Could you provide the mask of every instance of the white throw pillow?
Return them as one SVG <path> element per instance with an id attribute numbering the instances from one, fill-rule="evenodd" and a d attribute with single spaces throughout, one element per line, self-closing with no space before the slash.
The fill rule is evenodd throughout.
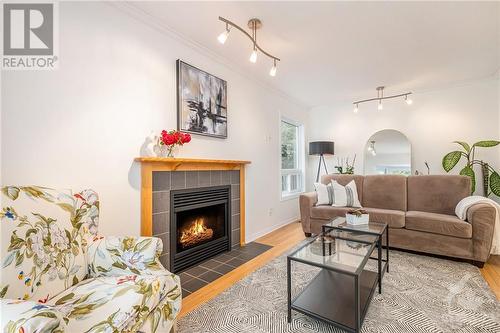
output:
<path id="1" fill-rule="evenodd" d="M 318 202 L 317 200 L 316 206 L 323 205 L 330 205 L 330 207 L 333 203 L 333 188 L 331 184 L 327 185 L 320 183 L 314 183 L 314 185 L 318 198 Z"/>
<path id="2" fill-rule="evenodd" d="M 332 180 L 331 184 L 333 189 L 333 201 L 332 206 L 337 207 L 361 207 L 358 197 L 356 185 L 354 179 L 345 186 L 340 185 L 336 180 Z"/>

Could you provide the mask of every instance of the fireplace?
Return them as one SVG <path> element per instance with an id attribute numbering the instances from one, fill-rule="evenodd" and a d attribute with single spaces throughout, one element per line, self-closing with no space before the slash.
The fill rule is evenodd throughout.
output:
<path id="1" fill-rule="evenodd" d="M 171 191 L 170 201 L 171 205 L 170 222 L 170 255 L 171 271 L 178 272 L 216 255 L 231 249 L 230 215 L 231 187 L 227 186 L 219 186 L 177 190 Z"/>

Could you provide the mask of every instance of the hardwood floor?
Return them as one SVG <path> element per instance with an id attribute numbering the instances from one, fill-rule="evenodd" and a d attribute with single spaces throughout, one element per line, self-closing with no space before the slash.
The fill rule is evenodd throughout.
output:
<path id="1" fill-rule="evenodd" d="M 292 223 L 276 230 L 258 239 L 257 242 L 273 246 L 274 247 L 261 255 L 251 260 L 211 283 L 186 297 L 183 301 L 180 317 L 185 315 L 200 305 L 208 301 L 260 267 L 275 258 L 281 255 L 289 249 L 305 238 L 300 223 Z M 500 298 L 500 256 L 492 256 L 484 268 L 480 270 L 483 276 L 499 300 Z"/>
<path id="2" fill-rule="evenodd" d="M 482 269 L 480 269 L 483 276 L 499 300 L 500 300 L 500 255 L 490 256 L 490 260 L 486 263 Z"/>

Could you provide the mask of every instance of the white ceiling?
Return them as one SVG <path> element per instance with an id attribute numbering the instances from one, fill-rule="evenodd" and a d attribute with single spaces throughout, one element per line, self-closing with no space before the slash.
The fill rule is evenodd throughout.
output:
<path id="1" fill-rule="evenodd" d="M 375 97 L 375 86 L 386 85 L 386 95 L 408 90 L 419 91 L 428 90 L 492 75 L 499 69 L 500 47 L 500 3 L 496 2 L 135 2 L 134 5 L 159 19 L 162 23 L 186 38 L 216 53 L 244 72 L 279 89 L 309 107 L 329 104 L 334 100 L 351 100 Z M 273 78 L 267 75 L 272 62 L 261 54 L 256 65 L 247 61 L 251 50 L 250 40 L 233 29 L 225 45 L 218 44 L 216 37 L 224 30 L 224 24 L 218 20 L 218 16 L 223 16 L 244 27 L 250 18 L 257 17 L 263 21 L 263 27 L 258 33 L 258 42 L 264 49 L 282 59 L 277 76 Z"/>

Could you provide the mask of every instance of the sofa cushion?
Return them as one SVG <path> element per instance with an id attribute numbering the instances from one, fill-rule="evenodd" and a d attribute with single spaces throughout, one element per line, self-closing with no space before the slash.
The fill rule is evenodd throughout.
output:
<path id="1" fill-rule="evenodd" d="M 358 196 L 357 192 L 357 188 L 354 180 L 343 186 L 333 179 L 331 184 L 333 191 L 333 201 L 332 206 L 337 207 L 361 207 Z"/>
<path id="2" fill-rule="evenodd" d="M 404 211 L 375 208 L 363 208 L 370 216 L 370 222 L 382 222 L 387 223 L 390 228 L 401 228 L 405 227 L 405 213 Z"/>
<path id="3" fill-rule="evenodd" d="M 85 280 L 61 293 L 48 302 L 69 318 L 67 332 L 112 332 L 135 331 L 136 327 L 140 326 L 152 310 L 156 308 L 165 297 L 169 297 L 173 295 L 180 300 L 180 282 L 178 277 L 168 272 L 163 274 L 149 275 L 126 275 L 122 276 L 93 278 Z"/>
<path id="4" fill-rule="evenodd" d="M 455 216 L 443 214 L 432 213 L 417 211 L 408 211 L 406 214 L 406 229 L 426 232 L 450 236 L 462 238 L 472 238 L 472 225 L 461 220 Z"/>
<path id="5" fill-rule="evenodd" d="M 73 193 L 69 190 L 60 190 L 37 186 L 6 186 L 2 188 L 0 219 L 1 230 L 0 253 L 2 259 L 0 276 L 2 276 L 0 290 L 5 290 L 4 297 L 9 298 L 32 299 L 36 300 L 49 298 L 83 279 L 87 273 L 85 259 L 88 241 L 95 236 L 97 232 L 99 205 L 97 194 L 93 190 L 88 190 L 78 193 Z"/>
<path id="6" fill-rule="evenodd" d="M 464 198 L 470 195 L 471 187 L 471 180 L 469 176 L 451 175 L 423 175 L 419 176 L 409 176 L 407 180 L 408 188 L 408 211 L 417 211 L 435 213 L 441 214 L 454 215 L 457 204 Z"/>
<path id="7" fill-rule="evenodd" d="M 367 175 L 363 182 L 363 196 L 362 207 L 373 208 L 388 209 L 393 210 L 406 211 L 407 207 L 407 191 L 406 176 L 400 175 Z"/>
<path id="8" fill-rule="evenodd" d="M 342 207 L 322 206 L 311 207 L 311 218 L 318 219 L 330 220 L 336 217 L 344 217 L 345 215 L 348 211 L 354 209 L 351 207 Z"/>
<path id="9" fill-rule="evenodd" d="M 340 184 L 340 185 L 345 186 L 354 179 L 356 185 L 358 197 L 360 202 L 362 202 L 363 198 L 363 192 L 362 194 L 363 186 L 364 176 L 360 175 L 338 174 L 329 174 L 327 175 L 323 175 L 321 178 L 321 183 L 326 184 L 330 184 L 332 180 L 338 181 L 336 182 Z"/>
<path id="10" fill-rule="evenodd" d="M 66 325 L 63 314 L 54 307 L 52 306 L 32 301 L 5 299 L 0 299 L 0 330 L 4 332 L 40 333 L 41 332 L 66 332 Z"/>

